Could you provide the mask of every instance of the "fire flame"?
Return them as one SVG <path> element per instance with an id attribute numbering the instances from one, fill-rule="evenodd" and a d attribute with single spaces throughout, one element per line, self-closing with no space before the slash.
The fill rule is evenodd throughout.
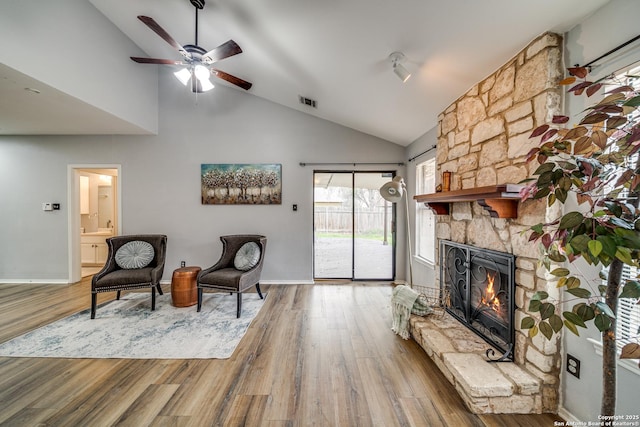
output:
<path id="1" fill-rule="evenodd" d="M 500 312 L 500 302 L 498 298 L 494 289 L 494 283 L 497 272 L 492 276 L 487 273 L 487 282 L 488 282 L 485 293 L 482 297 L 482 303 L 497 312 Z"/>

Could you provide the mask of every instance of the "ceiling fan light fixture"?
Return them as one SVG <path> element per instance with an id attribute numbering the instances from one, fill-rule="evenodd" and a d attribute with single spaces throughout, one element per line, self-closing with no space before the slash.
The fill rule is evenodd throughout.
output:
<path id="1" fill-rule="evenodd" d="M 197 79 L 201 81 L 206 80 L 208 80 L 210 74 L 210 70 L 204 66 L 202 65 L 196 65 L 194 69 L 194 73 Z"/>
<path id="2" fill-rule="evenodd" d="M 198 79 L 199 85 L 200 83 L 201 91 L 204 92 L 209 91 L 215 87 L 208 78 L 206 79 Z"/>
<path id="3" fill-rule="evenodd" d="M 202 65 L 196 65 L 193 70 L 193 74 L 198 82 L 199 84 L 200 92 L 205 92 L 210 90 L 214 88 L 214 86 L 209 79 L 210 74 L 211 74 L 210 70 L 206 67 Z"/>
<path id="4" fill-rule="evenodd" d="M 394 52 L 389 55 L 389 59 L 392 64 L 392 67 L 395 74 L 401 79 L 403 83 L 407 81 L 411 76 L 411 74 L 402 64 L 406 59 L 405 55 L 401 52 Z"/>
<path id="5" fill-rule="evenodd" d="M 174 76 L 184 85 L 186 86 L 189 81 L 191 77 L 191 74 L 187 68 L 184 68 L 176 72 L 174 72 Z"/>

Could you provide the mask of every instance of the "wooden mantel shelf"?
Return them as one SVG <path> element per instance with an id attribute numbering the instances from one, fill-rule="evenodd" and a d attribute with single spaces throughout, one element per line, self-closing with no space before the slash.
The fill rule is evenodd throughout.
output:
<path id="1" fill-rule="evenodd" d="M 437 215 L 448 215 L 450 211 L 450 203 L 455 202 L 461 202 L 476 201 L 495 218 L 516 218 L 519 199 L 520 199 L 519 192 L 522 186 L 513 184 L 505 184 L 501 185 L 481 187 L 469 189 L 418 195 L 413 197 L 416 201 L 424 204 L 432 209 Z"/>

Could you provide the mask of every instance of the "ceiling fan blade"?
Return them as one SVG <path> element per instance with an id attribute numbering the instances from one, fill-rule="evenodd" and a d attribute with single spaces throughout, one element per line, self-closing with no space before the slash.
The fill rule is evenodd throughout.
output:
<path id="1" fill-rule="evenodd" d="M 130 57 L 132 60 L 138 63 L 158 64 L 175 65 L 184 65 L 186 64 L 181 61 L 177 60 L 161 59 L 154 58 L 136 57 Z"/>
<path id="2" fill-rule="evenodd" d="M 241 87 L 243 89 L 248 90 L 252 87 L 252 83 L 248 82 L 244 80 L 222 71 L 217 69 L 211 69 L 212 73 L 217 77 L 237 86 Z"/>
<path id="3" fill-rule="evenodd" d="M 202 57 L 202 62 L 207 65 L 211 64 L 222 59 L 241 53 L 242 49 L 233 40 L 229 40 L 221 45 L 206 53 Z"/>
<path id="4" fill-rule="evenodd" d="M 162 38 L 173 47 L 179 51 L 181 55 L 188 59 L 192 59 L 192 55 L 187 51 L 185 50 L 183 46 L 176 42 L 164 29 L 152 18 L 142 15 L 139 15 L 138 18 L 141 21 Z"/>

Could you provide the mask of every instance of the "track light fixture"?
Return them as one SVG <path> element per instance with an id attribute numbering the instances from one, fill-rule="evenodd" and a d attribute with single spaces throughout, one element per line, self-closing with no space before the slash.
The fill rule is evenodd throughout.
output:
<path id="1" fill-rule="evenodd" d="M 406 59 L 405 55 L 401 52 L 394 52 L 389 55 L 389 59 L 392 64 L 393 70 L 396 75 L 401 79 L 403 83 L 407 81 L 411 76 L 411 74 L 402 64 Z"/>

